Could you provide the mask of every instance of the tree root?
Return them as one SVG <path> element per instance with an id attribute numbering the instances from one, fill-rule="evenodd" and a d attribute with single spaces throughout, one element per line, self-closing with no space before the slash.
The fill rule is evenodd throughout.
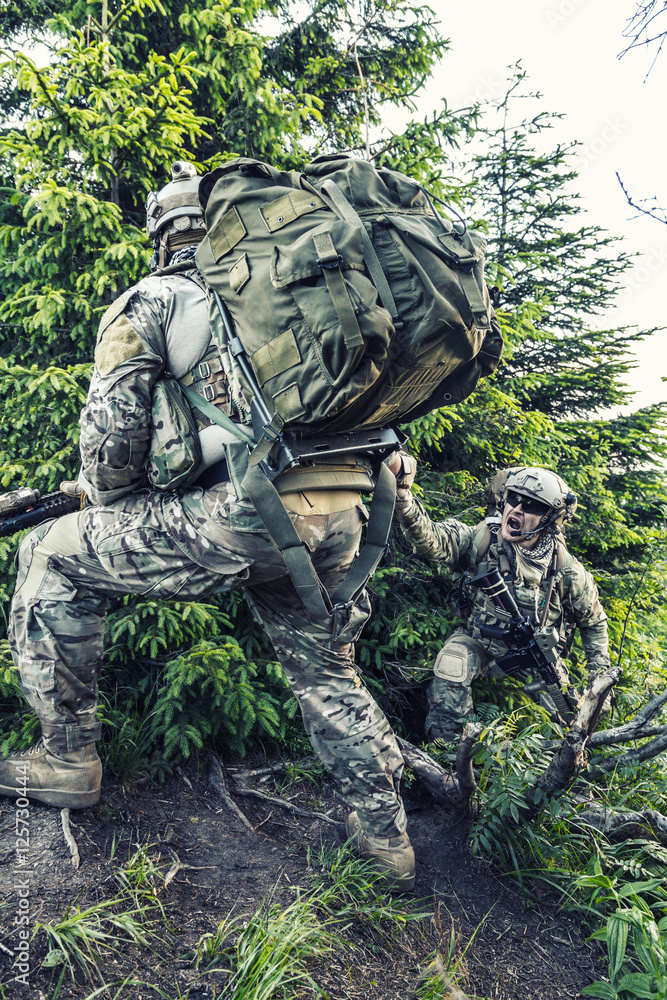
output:
<path id="1" fill-rule="evenodd" d="M 236 804 L 230 796 L 223 767 L 215 754 L 211 753 L 209 756 L 209 781 L 221 799 L 224 805 L 249 831 L 254 832 L 254 828 L 245 815 Z"/>
<path id="2" fill-rule="evenodd" d="M 61 821 L 64 837 L 71 854 L 71 862 L 74 868 L 78 870 L 80 863 L 80 858 L 78 846 L 71 831 L 70 820 L 70 808 L 63 808 L 61 811 Z"/>
<path id="3" fill-rule="evenodd" d="M 323 813 L 304 809 L 282 799 L 276 796 L 272 796 L 254 789 L 242 787 L 236 787 L 235 794 L 248 797 L 257 798 L 301 816 L 322 821 L 337 826 L 343 825 L 341 821 L 335 820 Z"/>

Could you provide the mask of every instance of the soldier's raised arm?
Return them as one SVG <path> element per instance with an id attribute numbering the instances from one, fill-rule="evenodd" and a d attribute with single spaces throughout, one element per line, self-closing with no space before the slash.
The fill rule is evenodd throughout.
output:
<path id="1" fill-rule="evenodd" d="M 396 516 L 406 538 L 412 545 L 415 552 L 423 558 L 435 562 L 450 565 L 458 565 L 469 550 L 475 533 L 475 528 L 464 524 L 453 517 L 436 523 L 431 519 L 418 498 L 410 491 L 415 479 L 417 464 L 413 456 L 402 451 L 395 454 L 387 464 L 397 478 Z"/>

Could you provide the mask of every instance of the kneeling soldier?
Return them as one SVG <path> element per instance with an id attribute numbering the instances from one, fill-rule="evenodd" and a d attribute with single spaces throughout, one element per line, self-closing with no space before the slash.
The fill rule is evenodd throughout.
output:
<path id="1" fill-rule="evenodd" d="M 560 526 L 574 517 L 577 498 L 557 474 L 542 468 L 518 467 L 499 473 L 490 485 L 500 502 L 500 514 L 471 527 L 453 518 L 434 523 L 410 490 L 416 465 L 413 458 L 402 453 L 390 465 L 398 480 L 397 517 L 406 537 L 418 555 L 434 562 L 451 566 L 463 573 L 460 588 L 462 614 L 467 614 L 466 625 L 451 636 L 435 659 L 433 680 L 428 690 L 429 709 L 426 721 L 427 738 L 453 740 L 460 736 L 464 721 L 474 711 L 471 683 L 480 676 L 506 677 L 508 673 L 498 667 L 496 660 L 512 652 L 512 643 L 499 635 L 509 623 L 482 588 L 470 585 L 471 580 L 497 569 L 513 596 L 520 612 L 541 629 L 552 627 L 554 643 L 552 662 L 562 688 L 567 686 L 568 675 L 560 657 L 569 649 L 575 627 L 579 629 L 588 664 L 589 678 L 609 668 L 607 621 L 592 575 L 568 552 Z M 538 693 L 540 702 L 556 718 L 563 715 L 539 678 L 528 688 Z"/>

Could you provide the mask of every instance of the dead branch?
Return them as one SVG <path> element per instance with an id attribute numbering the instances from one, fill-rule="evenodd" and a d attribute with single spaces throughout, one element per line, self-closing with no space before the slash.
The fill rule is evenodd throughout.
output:
<path id="1" fill-rule="evenodd" d="M 323 813 L 304 809 L 282 799 L 276 796 L 272 796 L 254 789 L 242 787 L 236 787 L 235 794 L 243 796 L 257 798 L 301 816 L 313 819 L 317 819 L 330 824 L 338 826 L 343 824 L 339 821 L 335 820 Z"/>
<path id="2" fill-rule="evenodd" d="M 652 836 L 662 844 L 667 846 L 667 817 L 656 811 L 648 808 L 640 811 L 630 810 L 621 810 L 600 806 L 591 806 L 578 813 L 572 826 L 594 828 L 604 833 L 614 840 L 627 839 L 639 835 L 646 835 L 646 827 L 648 827 Z"/>
<path id="3" fill-rule="evenodd" d="M 625 733 L 620 733 L 620 728 L 616 729 L 604 730 L 594 735 L 589 742 L 589 747 L 596 747 L 611 746 L 635 740 L 647 738 L 660 735 L 667 732 L 667 725 L 660 726 L 650 726 Z"/>
<path id="4" fill-rule="evenodd" d="M 401 737 L 396 737 L 405 762 L 410 766 L 416 777 L 424 786 L 426 790 L 436 802 L 452 806 L 461 802 L 459 786 L 453 775 L 448 773 L 425 752 Z"/>
<path id="5" fill-rule="evenodd" d="M 243 769 L 231 767 L 227 770 L 233 775 L 234 779 L 240 779 L 245 780 L 277 774 L 284 774 L 288 772 L 289 768 L 307 767 L 313 764 L 313 757 L 304 757 L 296 760 L 283 761 L 255 769 Z"/>
<path id="6" fill-rule="evenodd" d="M 479 723 L 470 723 L 465 726 L 456 754 L 456 769 L 460 792 L 460 798 L 462 802 L 468 801 L 474 793 L 477 787 L 472 765 L 472 759 L 474 748 L 484 727 Z"/>
<path id="7" fill-rule="evenodd" d="M 667 224 L 667 213 L 657 205 L 652 209 L 644 207 L 642 202 L 648 199 L 637 202 L 632 198 L 621 180 L 620 175 L 616 171 L 616 175 L 628 205 L 641 214 L 645 215 L 650 218 L 663 224 Z M 656 199 L 651 199 L 648 201 L 653 201 Z"/>
<path id="8" fill-rule="evenodd" d="M 166 888 L 178 873 L 180 870 L 187 870 L 198 871 L 212 869 L 219 866 L 214 865 L 206 866 L 193 866 L 185 863 L 181 863 L 177 855 L 173 851 L 171 855 L 175 858 L 174 862 L 165 877 L 164 886 Z"/>
<path id="9" fill-rule="evenodd" d="M 211 753 L 209 757 L 210 768 L 209 773 L 209 781 L 218 794 L 226 808 L 250 831 L 254 832 L 253 826 L 244 814 L 232 799 L 229 793 L 223 767 L 215 754 Z"/>
<path id="10" fill-rule="evenodd" d="M 667 690 L 654 696 L 638 711 L 630 722 L 618 727 L 593 734 L 590 740 L 590 746 L 601 746 L 641 738 L 640 731 L 654 718 L 667 702 Z M 657 726 L 654 730 L 649 730 L 646 735 L 657 735 L 666 728 Z"/>
<path id="11" fill-rule="evenodd" d="M 589 768 L 588 777 L 594 781 L 603 775 L 622 767 L 638 764 L 655 757 L 667 750 L 667 732 L 662 735 L 641 746 L 623 754 L 617 755 L 600 762 L 595 766 Z"/>
<path id="12" fill-rule="evenodd" d="M 71 862 L 74 868 L 78 870 L 80 863 L 80 857 L 77 844 L 72 834 L 70 824 L 70 808 L 63 808 L 61 811 L 61 821 L 64 837 L 71 854 Z"/>

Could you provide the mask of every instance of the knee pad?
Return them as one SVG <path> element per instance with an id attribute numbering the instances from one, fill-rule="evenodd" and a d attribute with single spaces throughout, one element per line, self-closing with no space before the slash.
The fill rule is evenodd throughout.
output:
<path id="1" fill-rule="evenodd" d="M 469 687 L 473 681 L 479 676 L 485 665 L 484 657 L 481 651 L 470 637 L 463 635 L 458 635 L 452 637 L 439 652 L 434 664 L 434 676 L 445 681 Z"/>

